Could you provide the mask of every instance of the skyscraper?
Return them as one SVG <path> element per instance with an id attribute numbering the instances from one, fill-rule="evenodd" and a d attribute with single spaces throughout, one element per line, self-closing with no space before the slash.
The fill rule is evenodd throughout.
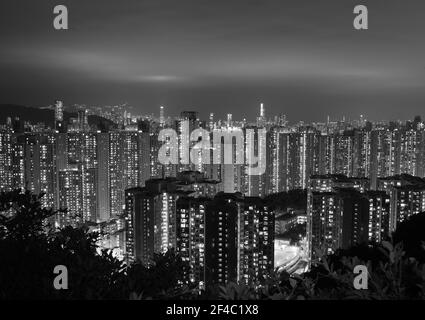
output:
<path id="1" fill-rule="evenodd" d="M 269 154 L 267 152 L 267 134 L 261 134 L 261 130 L 265 128 L 253 126 L 248 126 L 244 128 L 245 142 L 245 154 L 248 159 L 257 160 L 256 163 L 245 163 L 244 168 L 243 184 L 245 185 L 239 190 L 248 196 L 263 197 L 267 194 L 267 173 L 266 175 L 267 167 L 267 163 Z M 258 168 L 264 168 L 264 172 L 261 174 L 255 174 L 261 172 L 256 172 Z"/>
<path id="2" fill-rule="evenodd" d="M 81 109 L 83 110 L 78 110 L 78 130 L 81 131 L 86 131 L 89 129 L 88 116 L 88 110 L 86 109 Z"/>
<path id="3" fill-rule="evenodd" d="M 83 189 L 83 183 L 82 164 L 75 164 L 70 166 L 67 169 L 59 171 L 59 203 L 60 209 L 67 209 L 67 211 L 58 213 L 56 217 L 56 227 L 62 228 L 66 226 L 75 226 L 84 221 Z"/>
<path id="4" fill-rule="evenodd" d="M 242 129 L 235 127 L 225 128 L 215 129 L 213 132 L 213 140 L 214 144 L 213 149 L 213 164 L 220 164 L 217 168 L 219 171 L 218 178 L 223 182 L 224 192 L 229 193 L 238 192 L 242 192 L 243 179 L 245 167 L 244 162 L 244 133 Z"/>
<path id="5" fill-rule="evenodd" d="M 160 106 L 160 112 L 159 123 L 162 128 L 165 124 L 164 106 Z"/>
<path id="6" fill-rule="evenodd" d="M 100 222 L 109 220 L 111 212 L 110 207 L 110 196 L 109 173 L 109 145 L 110 145 L 108 133 L 97 133 L 96 137 L 97 141 L 97 186 L 97 209 L 96 220 Z"/>
<path id="7" fill-rule="evenodd" d="M 261 198 L 255 197 L 244 197 L 238 219 L 238 239 L 238 266 L 237 277 L 240 282 L 247 284 L 253 284 L 264 279 L 269 274 L 273 271 L 274 265 L 274 213 L 269 209 Z"/>
<path id="8" fill-rule="evenodd" d="M 64 132 L 65 128 L 64 127 L 64 120 L 63 116 L 64 110 L 63 102 L 59 100 L 56 100 L 54 106 L 54 115 L 55 119 L 54 123 L 55 129 L 59 131 L 60 132 Z"/>
<path id="9" fill-rule="evenodd" d="M 220 193 L 207 205 L 206 218 L 205 246 L 206 250 L 206 280 L 207 286 L 218 284 L 225 284 L 231 281 L 238 281 L 248 284 L 254 284 L 262 279 L 273 269 L 274 249 L 274 221 L 273 214 L 264 204 L 263 200 L 257 197 L 244 197 L 241 193 L 231 194 Z"/>
<path id="10" fill-rule="evenodd" d="M 123 147 L 123 137 L 122 133 L 118 131 L 114 131 L 109 133 L 109 177 L 110 199 L 110 203 L 111 217 L 115 217 L 119 216 L 122 212 L 124 203 L 124 178 L 123 174 L 124 170 L 123 156 L 124 152 Z"/>
<path id="11" fill-rule="evenodd" d="M 205 234 L 206 250 L 206 264 L 208 268 L 206 271 L 206 286 L 217 284 L 225 284 L 230 281 L 236 281 L 238 274 L 238 218 L 240 210 L 240 204 L 238 200 L 239 195 L 224 195 L 216 197 L 212 203 L 208 206 L 206 216 L 206 230 Z"/>
<path id="12" fill-rule="evenodd" d="M 386 192 L 390 199 L 389 227 L 389 231 L 392 232 L 396 230 L 398 224 L 402 222 L 411 216 L 419 213 L 425 211 L 425 180 L 419 177 L 414 177 L 407 174 L 398 175 L 389 177 L 385 177 L 378 179 L 377 186 L 378 190 Z"/>
<path id="13" fill-rule="evenodd" d="M 209 118 L 209 130 L 213 130 L 214 128 L 214 113 L 210 113 Z"/>
<path id="14" fill-rule="evenodd" d="M 0 129 L 0 178 L 1 176 L 0 183 L 0 191 L 7 191 L 13 189 L 12 180 L 12 165 L 13 157 L 12 159 L 13 153 L 13 132 L 10 127 L 4 129 Z"/>
<path id="15" fill-rule="evenodd" d="M 366 243 L 369 239 L 369 216 L 377 215 L 377 211 L 369 213 L 375 209 L 370 207 L 368 196 L 363 195 L 364 187 L 355 180 L 346 177 L 342 175 L 329 175 L 327 176 L 312 176 L 309 185 L 307 199 L 307 231 L 308 251 L 311 259 L 317 258 L 317 250 L 321 250 L 324 254 L 330 254 L 341 248 L 345 249 L 357 244 Z M 374 217 L 374 219 L 380 219 L 383 217 Z M 382 209 L 378 213 L 382 213 Z"/>
<path id="16" fill-rule="evenodd" d="M 125 213 L 127 224 L 126 235 L 126 249 L 127 261 L 131 262 L 137 259 L 146 264 L 151 264 L 154 253 L 165 253 L 168 249 L 176 247 L 176 202 L 179 196 L 173 190 L 172 186 L 168 184 L 167 180 L 156 179 L 148 181 L 145 188 L 136 187 L 136 188 L 127 189 L 125 193 Z"/>
<path id="17" fill-rule="evenodd" d="M 211 200 L 209 198 L 201 197 L 197 198 L 185 196 L 178 198 L 176 206 L 176 249 L 184 261 L 188 263 L 190 269 L 187 277 L 191 284 L 196 284 L 200 290 L 204 290 L 205 286 L 207 267 L 206 262 L 205 239 L 206 233 L 205 229 L 206 209 Z"/>
<path id="18" fill-rule="evenodd" d="M 263 103 L 261 103 L 260 106 L 260 113 L 258 118 L 257 116 L 257 126 L 259 126 L 260 127 L 265 126 L 266 122 L 265 108 Z"/>

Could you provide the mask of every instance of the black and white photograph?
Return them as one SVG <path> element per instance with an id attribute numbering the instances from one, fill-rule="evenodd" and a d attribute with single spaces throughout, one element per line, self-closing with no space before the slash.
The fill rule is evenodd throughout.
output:
<path id="1" fill-rule="evenodd" d="M 345 301 L 425 301 L 425 1 L 419 0 L 72 0 L 0 0 L 0 301 L 135 300 L 157 306 L 149 312 L 159 318 L 244 317 L 265 317 L 266 310 L 279 310 L 297 299 L 297 309 L 308 309 L 312 301 L 334 301 L 332 306 Z"/>

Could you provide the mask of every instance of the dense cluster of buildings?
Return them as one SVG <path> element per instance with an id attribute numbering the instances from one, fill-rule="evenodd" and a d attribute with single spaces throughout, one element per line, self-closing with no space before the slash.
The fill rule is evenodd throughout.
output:
<path id="1" fill-rule="evenodd" d="M 425 179 L 404 174 L 387 177 L 378 178 L 377 187 L 372 189 L 369 178 L 348 178 L 343 175 L 319 175 L 311 177 L 308 189 L 307 206 L 307 237 L 309 241 L 309 252 L 312 258 L 316 257 L 315 249 L 319 248 L 322 252 L 331 253 L 338 249 L 347 249 L 357 244 L 376 243 L 381 241 L 390 236 L 399 224 L 411 216 L 425 211 Z"/>
<path id="2" fill-rule="evenodd" d="M 118 124 L 117 129 L 100 130 L 89 123 L 87 111 L 82 109 L 66 124 L 63 117 L 64 105 L 59 100 L 55 104 L 55 127 L 24 126 L 15 118 L 0 126 L 0 190 L 24 189 L 47 194 L 42 198 L 43 206 L 69 210 L 55 215 L 53 223 L 58 227 L 89 222 L 109 235 L 102 240 L 102 246 L 115 249 L 118 256 L 130 262 L 136 259 L 148 264 L 155 253 L 175 248 L 191 266 L 189 278 L 203 288 L 206 283 L 224 283 L 232 278 L 251 283 L 273 268 L 274 214 L 263 200 L 265 195 L 297 189 L 308 189 L 307 215 L 300 213 L 303 221 L 307 220 L 307 232 L 310 254 L 314 257 L 314 247 L 326 247 L 327 253 L 365 241 L 379 241 L 396 228 L 397 224 L 411 215 L 425 210 L 425 151 L 425 126 L 419 117 L 407 122 L 371 123 L 362 118 L 358 121 L 343 121 L 289 125 L 284 115 L 267 120 L 263 104 L 256 122 L 234 121 L 230 113 L 225 121 L 215 119 L 211 113 L 207 122 L 200 120 L 196 112 L 185 111 L 175 119 L 166 118 L 161 106 L 159 119 L 129 117 L 125 111 L 120 118 L 117 108 L 107 116 Z M 163 128 L 173 128 L 177 134 L 179 151 L 187 149 L 192 142 L 183 137 L 183 124 L 188 124 L 190 132 L 200 127 L 213 135 L 214 129 L 229 133 L 237 139 L 229 139 L 232 160 L 245 153 L 248 140 L 253 139 L 256 157 L 266 160 L 264 175 L 251 175 L 251 166 L 245 163 L 192 163 L 162 164 L 157 156 L 163 144 L 158 137 Z M 240 135 L 243 143 L 242 149 L 235 146 Z M 260 129 L 266 129 L 266 136 L 259 135 Z M 248 129 L 255 133 L 247 137 Z"/>
<path id="3" fill-rule="evenodd" d="M 126 190 L 125 218 L 127 222 L 126 237 L 126 249 L 127 257 L 131 262 L 137 259 L 148 265 L 156 252 L 164 252 L 173 247 L 190 266 L 188 277 L 190 281 L 198 284 L 200 289 L 205 288 L 206 284 L 222 284 L 235 279 L 245 283 L 254 283 L 273 270 L 274 214 L 260 197 L 246 197 L 240 193 L 229 193 L 219 192 L 221 184 L 214 181 L 206 180 L 200 172 L 181 172 L 177 178 L 156 179 L 148 180 L 145 187 L 137 187 Z"/>

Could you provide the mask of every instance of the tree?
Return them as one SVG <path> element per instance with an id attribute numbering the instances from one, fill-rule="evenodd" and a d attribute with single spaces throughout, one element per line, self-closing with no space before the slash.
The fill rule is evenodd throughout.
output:
<path id="1" fill-rule="evenodd" d="M 114 257 L 111 252 L 103 249 L 99 255 L 97 244 L 99 233 L 89 232 L 88 225 L 82 224 L 77 228 L 69 226 L 56 231 L 46 222 L 59 211 L 41 207 L 42 194 L 36 196 L 27 191 L 0 192 L 0 256 L 2 260 L 0 264 L 0 299 L 129 299 L 131 295 L 155 298 L 179 297 L 190 292 L 185 284 L 185 277 L 188 273 L 187 266 L 177 254 L 172 250 L 154 256 L 153 262 L 148 267 L 138 263 L 128 266 Z M 69 288 L 65 290 L 56 290 L 52 284 L 56 275 L 53 271 L 59 264 L 67 267 Z"/>
<path id="2" fill-rule="evenodd" d="M 425 212 L 423 212 L 412 216 L 398 225 L 396 230 L 393 235 L 394 241 L 395 243 L 402 242 L 403 246 L 407 256 L 415 258 L 421 262 L 425 262 Z"/>
<path id="3" fill-rule="evenodd" d="M 306 223 L 301 223 L 303 224 L 297 224 L 292 228 L 291 228 L 280 235 L 280 237 L 285 239 L 289 239 L 291 244 L 295 244 L 299 242 L 306 234 Z"/>
<path id="4" fill-rule="evenodd" d="M 297 209 L 306 209 L 307 198 L 307 194 L 306 190 L 300 189 L 296 189 L 294 190 L 290 190 L 287 192 L 282 192 L 269 195 L 265 197 L 265 201 L 270 208 L 275 209 L 285 210 L 290 207 Z"/>

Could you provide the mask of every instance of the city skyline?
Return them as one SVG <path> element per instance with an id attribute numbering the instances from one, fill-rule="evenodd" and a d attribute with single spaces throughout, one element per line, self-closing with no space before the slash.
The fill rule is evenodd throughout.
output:
<path id="1" fill-rule="evenodd" d="M 72 116 L 78 117 L 78 112 L 82 110 L 88 113 L 88 115 L 95 115 L 110 120 L 116 124 L 120 124 L 121 119 L 126 119 L 130 122 L 136 123 L 141 120 L 154 120 L 162 125 L 180 119 L 182 112 L 191 112 L 197 109 L 180 109 L 174 113 L 170 114 L 168 106 L 160 105 L 156 106 L 156 109 L 149 113 L 142 113 L 132 106 L 126 103 L 98 106 L 100 105 L 77 104 L 65 103 L 61 100 L 55 100 L 55 102 L 38 107 L 33 107 L 14 104 L 0 104 L 0 107 L 4 106 L 8 108 L 6 112 L 0 109 L 0 124 L 5 124 L 9 119 L 18 118 L 22 110 L 17 113 L 9 110 L 16 107 L 23 108 L 24 116 L 23 121 L 34 124 L 34 121 L 27 121 L 27 118 L 37 114 L 37 110 L 55 110 L 55 103 L 58 102 L 62 104 L 62 112 L 67 112 Z M 243 116 L 239 117 L 235 117 L 233 113 L 228 113 L 221 115 L 214 112 L 200 111 L 195 111 L 199 120 L 204 121 L 211 121 L 211 117 L 216 122 L 226 123 L 230 121 L 239 125 L 244 124 L 256 124 L 259 116 L 263 112 L 265 121 L 271 123 L 277 119 L 283 117 L 289 126 L 310 125 L 316 125 L 342 122 L 343 123 L 352 124 L 363 122 L 369 122 L 374 124 L 405 123 L 411 121 L 418 117 L 421 119 L 424 118 L 421 112 L 417 114 L 408 114 L 404 113 L 402 117 L 398 118 L 390 118 L 384 117 L 373 119 L 368 118 L 368 114 L 355 114 L 351 117 L 344 114 L 339 115 L 329 114 L 325 115 L 323 119 L 318 119 L 311 121 L 306 121 L 302 118 L 298 119 L 292 119 L 288 118 L 286 113 L 282 112 L 276 113 L 269 113 L 268 106 L 261 102 L 255 106 L 256 112 L 252 118 Z"/>
<path id="2" fill-rule="evenodd" d="M 328 1 L 313 4 L 308 1 L 225 1 L 162 1 L 128 1 L 125 7 L 106 1 L 91 3 L 64 1 L 69 10 L 69 30 L 57 31 L 52 26 L 54 1 L 39 3 L 25 1 L 3 2 L 1 12 L 5 13 L 0 30 L 3 41 L 0 63 L 1 72 L 10 76 L 0 79 L 0 87 L 3 92 L 2 103 L 13 103 L 32 106 L 45 106 L 58 97 L 73 103 L 86 103 L 90 105 L 113 105 L 127 102 L 139 112 L 147 114 L 156 113 L 159 105 L 167 106 L 169 114 L 178 114 L 180 110 L 197 109 L 204 118 L 212 110 L 223 119 L 230 109 L 235 118 L 254 119 L 260 102 L 267 106 L 269 114 L 285 113 L 293 121 L 322 121 L 328 116 L 355 118 L 362 113 L 370 120 L 378 120 L 383 113 L 389 120 L 402 119 L 406 114 L 421 115 L 425 99 L 424 89 L 425 69 L 422 59 L 425 49 L 420 40 L 424 22 L 420 14 L 425 6 L 422 1 L 411 1 L 407 7 L 396 1 L 365 1 L 370 13 L 370 29 L 361 31 L 354 30 L 352 24 L 355 1 Z"/>
<path id="3" fill-rule="evenodd" d="M 0 193 L 5 196 L 10 192 L 41 194 L 40 207 L 58 210 L 44 222 L 46 230 L 57 231 L 85 226 L 92 232 L 101 232 L 96 243 L 98 250 L 107 250 L 113 257 L 129 266 L 140 263 L 149 268 L 156 255 L 176 252 L 188 268 L 182 275 L 200 295 L 217 285 L 226 285 L 234 281 L 240 284 L 255 285 L 266 280 L 275 269 L 293 274 L 306 274 L 318 261 L 321 251 L 328 255 L 360 245 L 372 246 L 387 240 L 403 223 L 425 211 L 425 123 L 420 116 L 405 122 L 368 122 L 363 116 L 359 120 L 290 125 L 284 115 L 267 118 L 267 107 L 262 103 L 258 106 L 256 122 L 236 121 L 230 113 L 224 121 L 215 119 L 213 114 L 206 120 L 201 120 L 197 111 L 183 111 L 174 119 L 167 117 L 163 106 L 156 117 L 135 118 L 122 106 L 89 110 L 81 106 L 69 113 L 62 101 L 56 100 L 43 121 L 16 117 L 12 108 L 5 124 L 0 125 Z M 103 126 L 101 118 L 106 117 L 113 125 Z M 90 116 L 97 115 L 97 122 L 90 121 Z"/>
<path id="4" fill-rule="evenodd" d="M 410 0 L 408 5 L 398 0 L 251 0 L 80 0 L 46 1 L 5 0 L 0 3 L 0 73 L 0 234 L 0 256 L 8 258 L 0 266 L 0 298 L 174 300 L 224 299 L 228 300 L 425 299 L 425 85 L 424 0 Z"/>

